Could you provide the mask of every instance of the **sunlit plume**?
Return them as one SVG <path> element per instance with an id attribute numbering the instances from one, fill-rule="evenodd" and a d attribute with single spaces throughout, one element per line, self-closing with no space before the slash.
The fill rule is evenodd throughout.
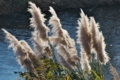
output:
<path id="1" fill-rule="evenodd" d="M 102 32 L 99 32 L 99 36 L 98 40 L 96 44 L 95 50 L 97 53 L 97 57 L 100 63 L 102 64 L 106 64 L 109 60 L 110 58 L 108 56 L 106 51 L 105 50 L 106 44 L 105 46 L 104 39 Z"/>
<path id="2" fill-rule="evenodd" d="M 94 17 L 90 17 L 90 26 L 91 32 L 92 44 L 93 44 L 92 47 L 95 48 L 99 34 L 99 24 L 95 22 L 95 21 Z"/>
<path id="3" fill-rule="evenodd" d="M 65 59 L 60 61 L 64 62 L 63 61 L 65 60 L 72 68 L 76 67 L 78 61 L 80 61 L 79 57 L 76 55 L 74 55 L 74 56 L 70 54 L 69 50 L 66 49 L 64 45 L 60 44 L 62 45 L 58 45 L 57 47 L 58 53 L 62 58 L 60 59 Z M 64 64 L 65 64 L 65 63 L 61 63 Z"/>
<path id="4" fill-rule="evenodd" d="M 81 17 L 78 21 L 78 24 L 79 28 L 78 26 L 77 37 L 78 37 L 77 42 L 82 46 L 80 47 L 84 50 L 88 57 L 88 60 L 91 61 L 92 60 L 91 49 L 91 36 L 89 24 L 89 20 L 87 16 L 86 16 L 82 10 L 81 9 L 81 14 L 80 12 Z"/>
<path id="5" fill-rule="evenodd" d="M 52 30 L 53 36 L 49 38 L 52 43 L 54 43 L 54 45 L 55 45 L 60 49 L 56 49 L 61 53 L 60 51 L 62 51 L 63 54 L 60 55 L 63 56 L 63 57 L 70 65 L 75 66 L 76 66 L 76 64 L 74 60 L 75 58 L 78 59 L 77 54 L 77 50 L 76 49 L 74 40 L 71 38 L 66 30 L 62 28 L 62 26 L 60 22 L 60 20 L 57 16 L 56 12 L 55 11 L 51 6 L 50 9 L 51 10 L 49 10 L 52 15 L 52 17 L 50 17 L 49 24 L 50 25 L 52 26 Z"/>
<path id="6" fill-rule="evenodd" d="M 47 41 L 48 39 L 47 33 L 49 30 L 49 29 L 44 23 L 46 19 L 44 18 L 44 14 L 42 14 L 40 8 L 37 8 L 35 4 L 31 2 L 29 2 L 30 8 L 28 8 L 28 13 L 29 11 L 32 15 L 32 18 L 30 18 L 30 24 L 31 22 L 30 26 L 34 28 L 34 30 L 38 32 L 38 34 L 42 40 Z"/>
<path id="7" fill-rule="evenodd" d="M 49 25 L 53 26 L 52 27 L 52 31 L 54 39 L 51 40 L 53 40 L 58 43 L 56 45 L 62 44 L 66 46 L 67 47 L 76 47 L 74 46 L 75 44 L 75 43 L 73 39 L 71 39 L 68 33 L 64 28 L 63 30 L 61 23 L 60 24 L 60 19 L 58 18 L 56 13 L 52 7 L 50 7 L 50 10 L 49 10 L 52 15 L 52 16 L 49 21 Z"/>
<path id="8" fill-rule="evenodd" d="M 21 43 L 11 34 L 4 29 L 2 29 L 4 32 L 6 36 L 6 39 L 9 41 L 10 45 L 9 47 L 13 49 L 13 50 L 17 55 L 17 59 L 18 61 L 21 65 L 22 66 L 28 70 L 31 71 L 33 71 L 34 67 L 29 57 L 29 54 L 28 53 Z"/>
<path id="9" fill-rule="evenodd" d="M 37 34 L 35 30 L 32 34 L 32 38 L 31 38 L 34 48 L 33 46 L 34 50 L 39 57 L 45 56 L 45 54 L 44 47 L 48 45 L 49 44 L 46 44 Z"/>
<path id="10" fill-rule="evenodd" d="M 27 52 L 27 54 L 28 52 L 31 57 L 36 56 L 36 55 L 32 50 L 31 48 L 26 41 L 22 40 L 19 41 L 20 43 L 24 48 Z"/>
<path id="11" fill-rule="evenodd" d="M 109 58 L 106 51 L 105 50 L 106 45 L 104 41 L 104 38 L 102 32 L 99 31 L 99 24 L 95 22 L 94 18 L 92 16 L 90 19 L 91 35 L 92 37 L 91 36 L 92 40 L 92 47 L 94 51 L 92 52 L 96 53 L 96 57 L 99 61 L 101 64 L 106 64 L 109 60 Z"/>
<path id="12" fill-rule="evenodd" d="M 63 56 L 65 55 L 58 54 L 59 59 L 60 57 L 60 62 L 63 66 L 72 71 L 73 69 L 70 64 L 66 61 L 64 57 Z"/>
<path id="13" fill-rule="evenodd" d="M 88 60 L 88 57 L 85 51 L 83 50 L 81 50 L 81 62 L 80 60 L 82 70 L 89 71 L 91 70 L 91 67 Z"/>

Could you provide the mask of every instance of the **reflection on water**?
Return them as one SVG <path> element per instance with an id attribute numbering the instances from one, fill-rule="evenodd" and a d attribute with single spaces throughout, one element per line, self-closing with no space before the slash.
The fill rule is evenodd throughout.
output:
<path id="1" fill-rule="evenodd" d="M 114 6 L 108 7 L 101 7 L 93 9 L 90 9 L 84 10 L 87 15 L 88 13 L 88 16 L 94 16 L 96 20 L 96 21 L 100 23 L 100 29 L 105 37 L 105 41 L 107 45 L 106 50 L 108 52 L 111 59 L 111 62 L 113 65 L 117 70 L 120 75 L 120 40 L 120 6 L 112 7 Z M 8 45 L 4 40 L 4 36 L 2 31 L 0 29 L 0 79 L 3 80 L 15 80 L 18 76 L 13 73 L 15 71 L 22 71 L 22 70 L 18 64 L 15 60 L 15 55 L 14 55 L 12 50 L 7 48 L 8 46 Z M 3 28 L 7 29 L 8 31 L 14 35 L 19 39 L 23 39 L 27 41 L 30 45 L 31 43 L 30 39 L 31 35 L 31 30 L 29 27 L 29 22 L 28 18 L 30 17 L 29 15 L 21 14 L 22 15 L 10 16 L 0 16 L 0 27 Z M 78 30 L 75 28 L 79 25 L 77 25 L 77 20 L 79 17 L 79 10 L 68 10 L 66 11 L 58 12 L 58 15 L 60 19 L 64 29 L 67 29 L 71 37 L 75 39 L 76 41 L 76 35 L 75 31 Z M 108 64 L 106 67 L 105 65 L 106 72 L 105 72 L 107 80 L 110 80 L 111 77 L 109 77 Z M 77 45 L 77 49 L 79 48 Z"/>

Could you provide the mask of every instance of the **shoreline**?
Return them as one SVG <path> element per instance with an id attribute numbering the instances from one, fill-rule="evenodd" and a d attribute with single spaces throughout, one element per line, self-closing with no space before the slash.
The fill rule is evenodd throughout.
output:
<path id="1" fill-rule="evenodd" d="M 13 13 L 22 13 L 27 12 L 28 4 L 29 1 L 30 1 L 34 2 L 37 6 L 41 8 L 42 11 L 47 11 L 49 10 L 49 6 L 51 6 L 57 11 L 59 11 L 67 9 L 76 9 L 81 8 L 85 9 L 92 8 L 90 9 L 95 8 L 101 6 L 115 6 L 120 4 L 120 0 L 115 1 L 113 0 L 99 0 L 95 1 L 93 0 L 89 1 L 83 0 L 74 0 L 76 1 L 68 0 L 46 0 L 48 1 L 44 0 L 2 0 L 0 2 L 0 15 L 4 15 L 8 14 L 6 15 Z"/>

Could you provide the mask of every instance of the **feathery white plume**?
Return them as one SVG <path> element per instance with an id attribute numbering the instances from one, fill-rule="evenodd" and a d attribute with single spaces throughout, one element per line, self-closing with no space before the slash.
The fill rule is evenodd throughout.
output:
<path id="1" fill-rule="evenodd" d="M 35 56 L 36 56 L 36 55 L 31 48 L 26 41 L 22 40 L 19 41 L 20 43 L 24 48 L 27 53 L 29 53 L 29 55 L 33 56 L 31 57 Z"/>
<path id="2" fill-rule="evenodd" d="M 39 57 L 45 56 L 44 46 L 45 47 L 44 45 L 43 47 L 43 43 L 44 43 L 41 39 L 41 37 L 40 39 L 37 35 L 32 38 L 34 49 L 38 56 Z"/>
<path id="3" fill-rule="evenodd" d="M 40 38 L 46 41 L 48 37 L 47 34 L 47 33 L 49 29 L 44 23 L 46 19 L 45 19 L 43 14 L 41 12 L 40 8 L 37 8 L 35 4 L 31 2 L 29 2 L 30 8 L 28 8 L 28 11 L 32 14 L 32 18 L 30 18 L 30 24 L 31 22 L 30 26 L 34 28 L 35 31 L 37 31 Z"/>
<path id="4" fill-rule="evenodd" d="M 104 38 L 102 32 L 99 31 L 99 24 L 94 21 L 96 20 L 92 17 L 91 16 L 90 21 L 91 34 L 92 44 L 92 48 L 94 49 L 95 53 L 98 53 L 96 55 L 98 60 L 99 60 L 100 63 L 105 64 L 109 61 L 109 58 L 106 51 L 105 50 L 106 45 L 104 41 Z"/>
<path id="5" fill-rule="evenodd" d="M 81 45 L 81 49 L 83 49 L 87 55 L 90 62 L 92 60 L 91 49 L 91 36 L 89 24 L 89 20 L 87 16 L 86 16 L 82 10 L 81 9 L 81 13 L 80 16 L 81 14 L 81 19 L 78 20 L 78 25 L 79 25 L 77 33 L 77 38 L 78 36 L 77 42 Z"/>
<path id="6" fill-rule="evenodd" d="M 60 35 L 59 32 L 60 32 L 62 28 L 60 27 L 62 26 L 60 22 L 60 19 L 58 18 L 56 13 L 52 7 L 51 6 L 49 11 L 52 15 L 52 16 L 49 21 L 49 26 L 50 24 L 53 28 L 52 29 L 52 33 L 54 33 L 54 35 L 59 36 Z"/>
<path id="7" fill-rule="evenodd" d="M 56 47 L 58 51 L 58 54 L 63 57 L 60 59 L 64 58 L 63 59 L 72 66 L 70 67 L 74 67 L 72 68 L 76 67 L 76 64 L 79 60 L 80 62 L 80 60 L 77 55 L 72 56 L 74 55 L 71 56 L 70 52 L 68 51 L 70 50 L 67 50 L 65 46 L 61 44 L 62 45 L 59 45 Z M 61 61 L 63 61 L 62 59 Z M 74 54 L 74 53 L 73 52 L 73 54 Z M 62 64 L 63 64 L 63 63 L 62 62 Z"/>
<path id="8" fill-rule="evenodd" d="M 80 61 L 82 70 L 89 71 L 91 70 L 90 63 L 89 65 L 88 57 L 84 50 L 81 50 L 81 57 Z"/>
<path id="9" fill-rule="evenodd" d="M 64 59 L 63 55 L 59 54 L 58 55 L 59 59 L 60 57 L 60 62 L 63 66 L 72 71 L 73 69 L 69 63 Z"/>
<path id="10" fill-rule="evenodd" d="M 51 12 L 52 16 L 49 21 L 49 24 L 52 25 L 53 29 L 52 27 L 52 31 L 54 34 L 53 35 L 53 39 L 52 36 L 50 40 L 52 40 L 50 41 L 54 40 L 56 45 L 62 44 L 63 45 L 66 47 L 67 47 L 67 49 L 71 50 L 71 54 L 70 55 L 74 54 L 73 55 L 75 54 L 76 56 L 77 52 L 75 48 L 75 43 L 73 39 L 71 39 L 71 38 L 66 30 L 62 28 L 62 26 L 60 22 L 60 19 L 58 18 L 56 13 L 52 7 L 51 6 L 49 11 Z M 73 50 L 73 51 L 72 52 L 72 50 Z"/>
<path id="11" fill-rule="evenodd" d="M 106 64 L 109 60 L 110 58 L 108 56 L 106 51 L 105 50 L 106 44 L 105 46 L 104 39 L 102 32 L 99 32 L 99 36 L 98 40 L 96 44 L 96 48 L 95 49 L 97 53 L 97 57 L 100 63 L 102 64 Z"/>
<path id="12" fill-rule="evenodd" d="M 31 71 L 33 71 L 34 67 L 29 57 L 29 55 L 27 51 L 25 50 L 29 48 L 27 48 L 25 49 L 22 45 L 21 43 L 22 41 L 19 42 L 16 38 L 4 29 L 2 29 L 4 32 L 6 36 L 6 39 L 9 40 L 10 46 L 10 48 L 13 48 L 13 50 L 17 55 L 18 56 L 17 59 L 18 61 L 21 65 L 22 66 L 28 70 Z"/>
<path id="13" fill-rule="evenodd" d="M 90 17 L 90 22 L 91 34 L 92 42 L 92 46 L 94 49 L 96 45 L 95 45 L 97 42 L 97 40 L 99 36 L 99 24 L 95 22 L 95 21 L 94 17 Z"/>
<path id="14" fill-rule="evenodd" d="M 4 31 L 5 35 L 5 37 L 9 42 L 10 43 L 9 48 L 12 48 L 14 52 L 18 55 L 24 56 L 25 54 L 26 56 L 25 51 L 23 47 L 16 38 L 7 31 L 5 29 L 1 29 Z"/>

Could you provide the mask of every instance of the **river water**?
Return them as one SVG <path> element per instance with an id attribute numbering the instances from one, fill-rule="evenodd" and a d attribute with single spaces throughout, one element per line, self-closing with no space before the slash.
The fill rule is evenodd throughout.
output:
<path id="1" fill-rule="evenodd" d="M 30 15 L 26 14 L 16 14 L 14 15 L 0 15 L 0 80 L 16 80 L 19 76 L 16 74 L 14 74 L 14 71 L 21 71 L 25 70 L 21 68 L 15 59 L 15 56 L 12 50 L 13 49 L 8 49 L 8 45 L 10 45 L 5 41 L 5 37 L 1 29 L 1 28 L 5 28 L 7 30 L 12 34 L 15 35 L 20 41 L 21 39 L 26 40 L 32 47 L 30 39 L 31 35 L 31 30 L 32 30 L 29 26 L 29 21 Z M 100 30 L 102 31 L 105 38 L 106 45 L 106 51 L 108 52 L 111 59 L 112 60 L 110 60 L 113 65 L 117 70 L 120 75 L 120 6 L 109 6 L 105 7 L 100 6 L 102 7 L 95 7 L 82 10 L 89 16 L 94 16 L 96 21 L 99 22 L 100 26 Z M 75 28 L 79 25 L 77 25 L 77 21 L 80 16 L 79 14 L 80 10 L 74 9 L 67 9 L 69 10 L 64 10 L 57 13 L 59 18 L 60 18 L 61 22 L 62 25 L 64 29 L 67 29 L 71 37 L 75 39 L 76 41 L 76 33 L 75 33 L 77 29 Z M 107 66 L 104 66 L 106 70 L 105 70 L 104 74 L 105 73 L 106 80 L 111 80 L 111 76 L 112 77 L 109 73 L 109 68 L 108 64 Z M 48 14 L 47 19 L 49 19 L 49 14 L 47 13 Z M 79 49 L 79 47 L 77 44 L 77 49 Z"/>

